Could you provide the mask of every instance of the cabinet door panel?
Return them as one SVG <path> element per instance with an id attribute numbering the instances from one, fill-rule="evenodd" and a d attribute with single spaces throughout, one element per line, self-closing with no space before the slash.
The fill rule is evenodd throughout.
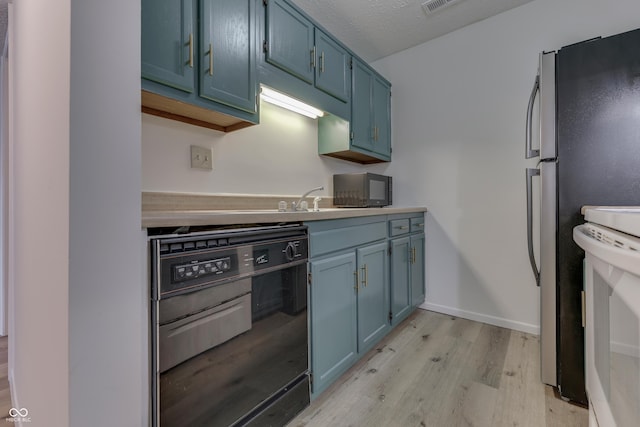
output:
<path id="1" fill-rule="evenodd" d="M 391 301 L 392 325 L 396 324 L 409 314 L 411 307 L 410 265 L 410 240 L 408 236 L 403 238 L 395 239 L 390 242 L 392 251 L 391 260 Z"/>
<path id="2" fill-rule="evenodd" d="M 315 84 L 317 88 L 345 102 L 348 100 L 350 87 L 348 75 L 349 67 L 349 56 L 346 50 L 339 45 L 332 39 L 322 31 L 316 28 L 315 31 L 315 41 L 317 58 L 317 62 L 315 70 Z"/>
<path id="3" fill-rule="evenodd" d="M 414 261 L 411 265 L 411 281 L 412 305 L 417 306 L 423 303 L 425 299 L 425 234 L 411 235 L 411 243 L 412 251 L 415 251 Z"/>
<path id="4" fill-rule="evenodd" d="M 386 332 L 389 327 L 388 315 L 389 311 L 388 263 L 387 242 L 383 242 L 355 250 L 358 263 L 358 296 L 357 300 L 358 316 L 358 352 L 361 354 L 369 350 Z"/>
<path id="5" fill-rule="evenodd" d="M 313 392 L 317 394 L 321 391 L 353 364 L 357 356 L 356 305 L 356 296 L 354 274 L 356 266 L 355 253 L 346 254 L 310 262 L 310 271 L 312 275 L 312 284 L 310 288 L 311 314 L 311 368 L 313 375 Z"/>
<path id="6" fill-rule="evenodd" d="M 195 62 L 190 66 L 190 48 L 195 52 L 197 36 L 194 32 L 195 13 L 194 0 L 142 0 L 141 43 L 141 73 L 143 78 L 154 81 L 188 92 L 193 92 L 195 83 L 194 76 Z M 189 44 L 190 35 L 192 42 L 191 48 Z"/>
<path id="7" fill-rule="evenodd" d="M 200 61 L 200 96 L 209 99 L 216 101 L 250 112 L 256 112 L 255 50 L 254 15 L 252 0 L 201 0 L 201 12 Z"/>
<path id="8" fill-rule="evenodd" d="M 372 141 L 373 132 L 372 129 L 372 107 L 371 102 L 372 96 L 371 89 L 373 76 L 367 67 L 358 61 L 354 59 L 352 74 L 352 134 L 353 138 L 352 145 L 358 147 L 369 150 L 373 150 Z"/>
<path id="9" fill-rule="evenodd" d="M 267 44 L 266 61 L 271 63 L 307 82 L 313 84 L 314 73 L 312 65 L 313 33 L 314 27 L 311 22 L 282 0 L 270 0 L 267 4 Z"/>
<path id="10" fill-rule="evenodd" d="M 374 126 L 376 127 L 373 144 L 375 153 L 386 155 L 391 155 L 390 134 L 390 89 L 388 85 L 378 78 L 374 77 L 373 82 L 373 104 Z"/>

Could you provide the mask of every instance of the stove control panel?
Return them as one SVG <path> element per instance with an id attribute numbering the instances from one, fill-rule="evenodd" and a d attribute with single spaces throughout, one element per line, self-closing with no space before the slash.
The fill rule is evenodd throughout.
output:
<path id="1" fill-rule="evenodd" d="M 220 274 L 231 270 L 232 266 L 231 259 L 230 257 L 226 257 L 222 258 L 219 258 L 194 262 L 186 264 L 177 265 L 173 267 L 173 278 L 175 282 L 189 280 L 206 276 Z"/>

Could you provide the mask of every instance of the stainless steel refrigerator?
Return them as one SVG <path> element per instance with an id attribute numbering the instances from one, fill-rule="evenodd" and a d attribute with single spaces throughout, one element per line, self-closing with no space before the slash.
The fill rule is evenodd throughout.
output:
<path id="1" fill-rule="evenodd" d="M 527 113 L 526 158 L 539 158 L 538 168 L 526 169 L 527 207 L 527 229 L 530 260 L 541 297 L 541 369 L 542 381 L 557 388 L 563 398 L 586 405 L 584 365 L 583 292 L 583 252 L 572 239 L 572 227 L 584 222 L 580 210 L 583 205 L 640 205 L 640 29 L 618 35 L 590 40 L 565 47 L 556 52 L 542 53 Z M 532 140 L 535 102 L 539 106 L 539 146 Z M 537 227 L 540 231 L 539 267 L 534 256 L 533 233 Z M 533 213 L 532 187 L 539 185 L 540 213 Z M 534 218 L 539 218 L 539 227 L 533 224 Z"/>

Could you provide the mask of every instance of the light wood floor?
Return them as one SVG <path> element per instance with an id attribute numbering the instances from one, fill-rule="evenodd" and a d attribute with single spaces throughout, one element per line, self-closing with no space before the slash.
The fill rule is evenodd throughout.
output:
<path id="1" fill-rule="evenodd" d="M 515 426 L 547 427 L 588 426 L 588 410 L 563 401 L 555 396 L 552 388 L 540 383 L 539 340 L 537 336 L 419 309 L 362 359 L 296 418 L 290 423 L 288 427 L 355 427 L 359 426 L 376 427 L 440 427 L 463 426 L 486 427 Z"/>
<path id="2" fill-rule="evenodd" d="M 6 418 L 11 407 L 11 399 L 8 378 L 8 337 L 6 336 L 0 338 L 0 419 Z"/>

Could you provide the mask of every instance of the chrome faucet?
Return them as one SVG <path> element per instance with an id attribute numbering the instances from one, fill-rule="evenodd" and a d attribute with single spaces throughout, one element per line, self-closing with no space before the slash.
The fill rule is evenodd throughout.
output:
<path id="1" fill-rule="evenodd" d="M 292 202 L 292 211 L 297 211 L 308 210 L 306 209 L 302 209 L 300 205 L 301 205 L 303 200 L 311 193 L 317 191 L 324 190 L 324 189 L 323 185 L 319 187 L 315 188 L 308 191 L 301 196 L 298 201 L 296 201 Z"/>

